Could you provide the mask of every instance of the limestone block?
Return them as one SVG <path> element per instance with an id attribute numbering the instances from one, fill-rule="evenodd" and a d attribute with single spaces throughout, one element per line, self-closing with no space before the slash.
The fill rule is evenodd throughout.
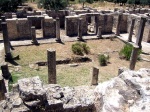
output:
<path id="1" fill-rule="evenodd" d="M 11 19 L 6 19 L 7 22 L 8 34 L 9 39 L 17 39 L 18 37 L 17 23 L 17 19 L 15 18 Z"/>
<path id="2" fill-rule="evenodd" d="M 20 96 L 21 97 L 23 101 L 29 101 L 40 100 L 41 102 L 45 100 L 46 98 L 46 92 L 43 88 L 42 83 L 38 76 L 31 78 L 27 78 L 18 80 L 18 81 Z"/>
<path id="3" fill-rule="evenodd" d="M 43 37 L 45 37 L 48 38 L 46 37 L 51 38 L 55 38 L 56 36 L 56 21 L 51 17 L 45 17 L 45 19 L 44 19 L 42 24 L 43 30 Z"/>
<path id="4" fill-rule="evenodd" d="M 18 33 L 18 38 L 20 38 L 23 39 L 21 38 L 31 39 L 31 26 L 29 22 L 26 18 L 21 18 L 23 19 L 18 19 L 17 23 Z"/>

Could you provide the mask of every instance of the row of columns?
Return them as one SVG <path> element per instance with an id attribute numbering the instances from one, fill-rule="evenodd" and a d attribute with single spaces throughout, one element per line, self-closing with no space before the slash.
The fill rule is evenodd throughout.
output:
<path id="1" fill-rule="evenodd" d="M 144 30 L 145 25 L 146 21 L 146 18 L 142 17 L 141 16 L 140 23 L 137 36 L 136 39 L 136 43 L 134 43 L 133 48 L 130 59 L 130 65 L 129 66 L 130 70 L 134 70 L 135 68 L 136 62 L 138 58 L 138 53 L 140 49 L 141 51 L 142 47 L 142 43 L 141 45 L 142 42 Z M 133 30 L 135 22 L 135 21 L 134 17 L 131 22 L 131 24 L 128 38 L 128 42 L 132 42 L 132 38 Z"/>

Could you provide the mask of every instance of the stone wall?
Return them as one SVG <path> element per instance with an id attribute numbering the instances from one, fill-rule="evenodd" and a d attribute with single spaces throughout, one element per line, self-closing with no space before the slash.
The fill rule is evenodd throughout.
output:
<path id="1" fill-rule="evenodd" d="M 125 14 L 125 13 L 121 16 L 120 25 L 120 33 L 127 33 L 128 31 L 128 14 Z"/>
<path id="2" fill-rule="evenodd" d="M 30 25 L 28 20 L 26 19 L 28 18 L 24 18 L 22 19 L 18 19 L 17 23 L 18 37 L 19 38 L 21 39 L 26 38 L 27 39 L 31 39 L 31 25 Z"/>
<path id="3" fill-rule="evenodd" d="M 64 28 L 65 22 L 65 16 L 68 16 L 68 11 L 64 10 L 55 11 L 53 10 L 48 10 L 47 9 L 46 14 L 48 14 L 49 17 L 53 17 L 55 20 L 57 16 L 58 18 L 59 16 L 60 22 L 60 27 L 63 28 Z"/>
<path id="4" fill-rule="evenodd" d="M 55 38 L 56 36 L 56 20 L 55 20 L 51 17 L 45 17 L 45 19 L 44 19 L 42 24 L 43 30 L 43 37 L 45 38 L 50 37 L 51 38 Z"/>
<path id="5" fill-rule="evenodd" d="M 17 23 L 17 19 L 13 18 L 15 19 L 6 19 L 7 22 L 8 34 L 9 39 L 17 39 L 18 38 L 18 34 Z"/>
<path id="6" fill-rule="evenodd" d="M 80 17 L 76 16 L 66 16 L 65 21 L 65 27 L 66 35 L 69 36 L 77 36 L 78 32 L 78 18 Z"/>
<path id="7" fill-rule="evenodd" d="M 79 18 L 82 18 L 82 34 L 85 35 L 87 34 L 88 27 L 87 16 L 86 14 L 79 14 Z"/>
<path id="8" fill-rule="evenodd" d="M 148 42 L 150 43 L 150 19 L 148 20 L 147 21 L 144 29 L 143 40 L 143 41 Z"/>
<path id="9" fill-rule="evenodd" d="M 100 14 L 98 17 L 98 23 L 97 21 L 98 26 L 101 26 L 102 28 L 102 34 L 111 33 L 112 33 L 113 23 L 113 14 Z"/>
<path id="10" fill-rule="evenodd" d="M 31 26 L 35 26 L 36 29 L 41 29 L 42 27 L 42 21 L 44 20 L 44 16 L 27 16 L 28 21 L 30 22 Z"/>

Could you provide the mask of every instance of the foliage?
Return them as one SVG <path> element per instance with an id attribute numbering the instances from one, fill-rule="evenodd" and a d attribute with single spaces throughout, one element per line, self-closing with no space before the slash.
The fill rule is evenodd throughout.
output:
<path id="1" fill-rule="evenodd" d="M 20 5 L 27 0 L 0 0 L 0 11 L 1 13 L 8 12 L 16 12 L 18 5 Z"/>
<path id="2" fill-rule="evenodd" d="M 133 47 L 133 46 L 129 44 L 126 44 L 121 50 L 119 53 L 120 57 L 127 60 L 130 60 L 131 55 Z M 141 50 L 139 50 L 138 55 L 139 56 L 141 54 Z M 139 59 L 139 58 L 138 57 L 138 59 Z"/>
<path id="3" fill-rule="evenodd" d="M 100 54 L 98 58 L 99 62 L 101 66 L 106 66 L 110 57 L 108 56 L 110 55 Z"/>
<path id="4" fill-rule="evenodd" d="M 52 10 L 60 10 L 66 8 L 68 4 L 68 0 L 39 0 L 38 5 L 39 6 L 45 8 L 43 9 Z"/>
<path id="5" fill-rule="evenodd" d="M 79 42 L 78 42 L 72 45 L 72 52 L 75 54 L 79 55 L 83 55 L 85 52 L 85 54 L 89 54 L 90 53 L 90 49 L 89 46 L 87 46 L 84 42 L 83 44 Z"/>

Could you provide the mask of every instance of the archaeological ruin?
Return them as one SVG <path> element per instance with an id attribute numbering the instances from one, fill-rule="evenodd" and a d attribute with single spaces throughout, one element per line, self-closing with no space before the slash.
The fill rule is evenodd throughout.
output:
<path id="1" fill-rule="evenodd" d="M 0 64 L 1 68 L 0 73 L 0 112 L 148 112 L 150 109 L 150 66 L 143 66 L 140 70 L 134 72 L 138 56 L 138 52 L 140 48 L 144 54 L 150 55 L 150 9 L 146 8 L 129 9 L 123 10 L 124 9 L 104 10 L 99 10 L 88 8 L 89 9 L 75 10 L 68 10 L 70 9 L 56 11 L 52 10 L 37 11 L 35 10 L 31 11 L 21 10 L 15 13 L 4 13 L 0 18 L 0 33 L 3 38 L 0 42 Z M 86 40 L 96 39 L 95 40 L 105 39 L 106 38 L 113 40 L 113 38 L 117 38 L 126 43 L 132 44 L 133 48 L 128 68 L 123 68 L 119 67 L 117 76 L 108 81 L 101 83 L 98 82 L 100 71 L 98 67 L 92 66 L 90 85 L 86 86 L 68 87 L 62 87 L 57 84 L 58 79 L 57 78 L 56 65 L 64 63 L 69 64 L 72 62 L 76 62 L 80 60 L 90 62 L 94 61 L 85 57 L 81 59 L 72 60 L 68 58 L 65 60 L 56 60 L 57 54 L 56 56 L 57 51 L 54 49 L 45 49 L 47 52 L 47 57 L 46 62 L 37 62 L 37 66 L 47 66 L 47 71 L 48 83 L 44 84 L 38 76 L 27 78 L 19 79 L 16 84 L 12 84 L 11 92 L 9 89 L 8 81 L 12 79 L 7 62 L 14 59 L 13 55 L 11 53 L 13 46 L 18 46 L 22 45 L 29 46 L 31 45 L 38 46 L 43 43 L 50 43 L 50 42 L 63 44 L 69 41 L 78 41 L 83 42 Z M 4 52 L 4 57 L 2 57 L 2 52 Z M 73 67 L 79 65 L 72 64 Z M 150 65 L 150 61 L 148 59 L 147 61 Z M 118 52 L 117 50 L 112 52 Z"/>

